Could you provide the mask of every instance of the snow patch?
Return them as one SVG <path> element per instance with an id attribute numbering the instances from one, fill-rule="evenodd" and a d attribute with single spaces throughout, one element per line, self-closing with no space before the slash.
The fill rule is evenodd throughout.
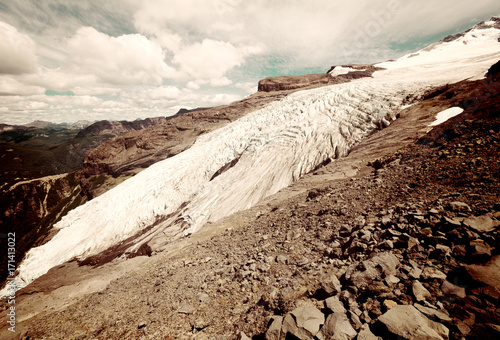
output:
<path id="1" fill-rule="evenodd" d="M 330 70 L 329 74 L 334 77 L 336 76 L 343 75 L 350 73 L 351 72 L 364 71 L 367 69 L 355 69 L 351 67 L 335 66 L 335 67 L 331 72 Z"/>
<path id="2" fill-rule="evenodd" d="M 451 118 L 456 116 L 460 114 L 464 111 L 464 109 L 459 107 L 453 107 L 446 110 L 439 112 L 436 116 L 436 120 L 427 126 L 436 126 L 441 124 L 445 122 Z"/>

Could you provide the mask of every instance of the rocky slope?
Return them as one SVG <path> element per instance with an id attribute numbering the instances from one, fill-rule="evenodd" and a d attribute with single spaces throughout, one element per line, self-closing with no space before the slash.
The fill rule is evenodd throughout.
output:
<path id="1" fill-rule="evenodd" d="M 258 82 L 258 91 L 265 92 L 281 91 L 301 89 L 306 89 L 333 84 L 338 84 L 365 77 L 370 77 L 375 71 L 381 69 L 371 65 L 343 65 L 341 66 L 332 66 L 329 71 L 323 74 L 314 74 L 294 76 L 282 76 L 266 78 Z M 345 72 L 331 72 L 337 69 L 343 69 L 348 70 Z"/>
<path id="2" fill-rule="evenodd" d="M 310 339 L 385 339 L 396 338 L 419 339 L 493 339 L 498 337 L 500 321 L 500 280 L 498 276 L 500 208 L 500 110 L 500 78 L 493 76 L 485 80 L 448 85 L 426 94 L 424 101 L 404 111 L 396 123 L 365 140 L 346 157 L 315 171 L 284 193 L 278 194 L 249 212 L 243 212 L 214 225 L 200 235 L 173 243 L 171 252 L 150 257 L 147 264 L 110 283 L 105 290 L 84 297 L 80 302 L 51 312 L 39 304 L 37 312 L 29 302 L 40 294 L 50 298 L 57 290 L 52 279 L 57 271 L 40 279 L 19 298 L 20 314 L 39 315 L 19 325 L 19 335 L 32 339 L 85 338 L 112 339 L 134 338 L 209 339 Z M 426 133 L 437 111 L 450 106 L 461 106 L 465 112 Z M 72 266 L 63 266 L 59 271 L 70 276 Z M 338 175 L 340 169 L 346 169 L 343 176 Z M 357 171 L 346 172 L 353 165 Z"/>

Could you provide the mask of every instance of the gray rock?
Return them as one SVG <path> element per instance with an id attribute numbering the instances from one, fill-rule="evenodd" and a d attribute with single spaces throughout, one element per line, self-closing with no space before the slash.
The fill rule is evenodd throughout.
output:
<path id="1" fill-rule="evenodd" d="M 449 203 L 449 208 L 451 211 L 458 212 L 470 212 L 471 210 L 471 209 L 466 203 L 457 201 L 456 201 Z"/>
<path id="2" fill-rule="evenodd" d="M 342 304 L 337 297 L 331 297 L 325 301 L 325 305 L 333 313 L 328 316 L 324 325 L 321 330 L 316 336 L 319 340 L 350 340 L 354 338 L 357 334 L 348 319 L 346 313 L 347 312 Z"/>
<path id="3" fill-rule="evenodd" d="M 191 314 L 195 312 L 196 310 L 196 308 L 191 305 L 187 303 L 185 303 L 181 305 L 178 310 L 179 313 L 187 314 Z"/>
<path id="4" fill-rule="evenodd" d="M 447 295 L 455 296 L 461 298 L 465 298 L 466 295 L 465 288 L 457 286 L 446 280 L 445 280 L 441 286 L 441 290 Z"/>
<path id="5" fill-rule="evenodd" d="M 400 280 L 400 279 L 394 275 L 389 275 L 383 280 L 386 282 L 387 286 L 392 287 L 401 281 Z"/>
<path id="6" fill-rule="evenodd" d="M 423 301 L 427 299 L 431 299 L 432 297 L 431 293 L 418 281 L 414 281 L 412 285 L 412 292 L 414 296 L 417 301 Z"/>
<path id="7" fill-rule="evenodd" d="M 477 216 L 472 216 L 464 220 L 463 223 L 470 228 L 475 230 L 479 232 L 490 232 L 496 229 L 500 226 L 500 221 L 496 221 L 492 219 L 490 215 L 482 215 L 484 216 L 475 217 Z"/>
<path id="8" fill-rule="evenodd" d="M 340 293 L 342 287 L 340 282 L 336 276 L 334 275 L 333 275 L 321 283 L 321 288 L 329 295 L 333 295 L 339 293 Z"/>
<path id="9" fill-rule="evenodd" d="M 492 248 L 481 240 L 474 240 L 469 243 L 470 252 L 472 256 L 479 257 L 483 257 L 487 256 L 487 257 L 491 256 L 491 252 Z"/>
<path id="10" fill-rule="evenodd" d="M 425 267 L 422 273 L 422 277 L 427 280 L 428 279 L 436 279 L 445 280 L 447 276 L 441 271 L 435 268 L 431 267 Z"/>
<path id="11" fill-rule="evenodd" d="M 417 263 L 411 260 L 410 259 L 411 268 L 409 268 L 408 273 L 408 275 L 409 277 L 417 280 L 421 278 L 420 277 L 423 271 L 419 268 Z"/>
<path id="12" fill-rule="evenodd" d="M 399 305 L 394 307 L 378 318 L 378 319 L 387 329 L 391 334 L 402 337 L 407 339 L 438 340 L 448 339 L 449 331 L 445 326 L 429 319 L 417 310 L 415 307 L 407 305 Z"/>
<path id="13" fill-rule="evenodd" d="M 281 316 L 272 316 L 269 323 L 270 324 L 268 329 L 265 334 L 265 340 L 279 340 L 281 336 L 281 330 L 284 318 Z"/>
<path id="14" fill-rule="evenodd" d="M 364 324 L 361 328 L 359 334 L 358 332 L 357 340 L 379 340 L 380 338 L 374 335 L 371 331 L 368 324 Z"/>
<path id="15" fill-rule="evenodd" d="M 286 336 L 288 333 L 302 340 L 313 339 L 325 321 L 325 316 L 317 308 L 310 306 L 306 306 L 297 308 L 285 316 L 282 327 L 282 335 Z"/>
<path id="16" fill-rule="evenodd" d="M 379 280 L 385 277 L 396 274 L 396 269 L 400 263 L 397 257 L 393 254 L 389 252 L 383 252 L 373 257 L 358 264 L 354 264 L 347 269 L 345 276 L 348 281 L 358 288 L 366 288 L 375 280 Z"/>

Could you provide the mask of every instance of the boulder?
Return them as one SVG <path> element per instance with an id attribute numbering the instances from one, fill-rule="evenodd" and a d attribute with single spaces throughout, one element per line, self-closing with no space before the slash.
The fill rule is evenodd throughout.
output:
<path id="1" fill-rule="evenodd" d="M 340 293 L 342 287 L 340 282 L 336 276 L 332 275 L 326 280 L 321 283 L 321 287 L 323 291 L 329 295 L 333 295 L 339 293 Z"/>
<path id="2" fill-rule="evenodd" d="M 430 279 L 434 279 L 445 280 L 447 276 L 441 271 L 433 267 L 425 267 L 423 270 L 422 274 L 422 278 L 427 280 Z"/>
<path id="3" fill-rule="evenodd" d="M 369 259 L 357 264 L 354 264 L 348 268 L 345 274 L 345 277 L 348 281 L 359 289 L 366 289 L 373 281 L 382 279 L 391 275 L 396 275 L 396 269 L 400 263 L 397 257 L 393 254 L 389 252 L 383 252 Z"/>
<path id="4" fill-rule="evenodd" d="M 476 258 L 482 258 L 487 259 L 491 256 L 491 252 L 492 248 L 482 240 L 474 240 L 469 243 L 469 251 L 470 255 Z"/>
<path id="5" fill-rule="evenodd" d="M 481 282 L 495 288 L 495 289 L 500 290 L 500 256 L 495 256 L 490 259 L 490 261 L 484 265 L 469 265 L 465 267 L 467 271 L 475 281 Z"/>
<path id="6" fill-rule="evenodd" d="M 290 334 L 301 340 L 313 339 L 320 329 L 321 325 L 325 324 L 325 316 L 316 308 L 312 306 L 303 306 L 296 309 L 286 315 L 283 321 L 282 329 L 282 338 L 283 338 Z"/>
<path id="7" fill-rule="evenodd" d="M 380 338 L 374 335 L 370 329 L 368 324 L 364 324 L 361 328 L 359 334 L 358 332 L 357 340 L 379 340 Z"/>
<path id="8" fill-rule="evenodd" d="M 479 232 L 490 232 L 496 229 L 500 226 L 500 222 L 498 221 L 493 220 L 490 215 L 481 215 L 483 216 L 475 217 L 477 216 L 472 216 L 464 220 L 463 222 L 466 226 Z"/>
<path id="9" fill-rule="evenodd" d="M 394 307 L 378 318 L 379 323 L 378 328 L 381 333 L 385 333 L 384 338 L 392 336 L 397 336 L 408 339 L 423 340 L 439 340 L 448 339 L 449 331 L 445 326 L 429 319 L 421 313 L 414 307 L 409 305 L 399 305 Z"/>
<path id="10" fill-rule="evenodd" d="M 321 330 L 316 336 L 319 340 L 349 340 L 354 338 L 357 334 L 349 321 L 347 316 L 346 311 L 343 305 L 337 297 L 333 297 L 326 300 L 325 303 L 328 309 L 333 312 L 333 313 L 328 316 L 324 325 Z"/>
<path id="11" fill-rule="evenodd" d="M 450 210 L 456 212 L 470 212 L 471 210 L 471 209 L 466 203 L 457 201 L 453 201 L 455 202 L 451 202 L 448 207 L 449 207 Z"/>
<path id="12" fill-rule="evenodd" d="M 414 281 L 412 285 L 412 292 L 414 296 L 417 301 L 423 301 L 427 299 L 431 299 L 432 297 L 431 293 L 418 281 Z"/>
<path id="13" fill-rule="evenodd" d="M 465 288 L 457 286 L 446 280 L 442 283 L 441 289 L 445 295 L 454 296 L 461 298 L 465 298 L 466 295 Z"/>
<path id="14" fill-rule="evenodd" d="M 281 337 L 281 330 L 283 322 L 283 316 L 272 316 L 270 320 L 268 329 L 265 334 L 265 340 L 279 340 Z"/>

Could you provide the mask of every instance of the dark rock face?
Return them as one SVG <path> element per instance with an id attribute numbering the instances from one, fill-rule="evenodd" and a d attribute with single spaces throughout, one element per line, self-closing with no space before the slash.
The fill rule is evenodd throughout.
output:
<path id="1" fill-rule="evenodd" d="M 106 120 L 95 122 L 79 132 L 77 136 L 79 138 L 94 136 L 105 134 L 109 134 L 117 136 L 131 131 L 141 130 L 146 128 L 166 122 L 169 119 L 165 117 L 156 117 L 154 118 L 147 118 L 142 120 L 128 121 L 115 121 L 111 122 Z"/>
<path id="2" fill-rule="evenodd" d="M 491 66 L 487 73 L 487 77 L 494 77 L 499 75 L 500 73 L 500 61 Z M 499 37 L 499 41 L 500 43 L 500 39 Z"/>

